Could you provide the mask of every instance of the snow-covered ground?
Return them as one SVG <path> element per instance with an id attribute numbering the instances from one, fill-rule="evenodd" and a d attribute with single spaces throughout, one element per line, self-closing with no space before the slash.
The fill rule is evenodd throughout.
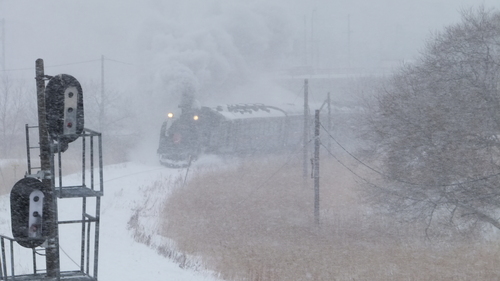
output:
<path id="1" fill-rule="evenodd" d="M 184 178 L 186 170 L 168 169 L 159 165 L 151 165 L 129 162 L 104 167 L 104 194 L 101 205 L 101 213 L 98 280 L 176 280 L 199 281 L 216 280 L 210 272 L 204 270 L 196 264 L 196 258 L 188 258 L 189 262 L 187 267 L 185 262 L 180 264 L 158 253 L 157 246 L 166 244 L 173 245 L 172 241 L 154 234 L 158 228 L 164 199 L 176 186 L 175 181 Z M 80 247 L 81 227 L 72 227 L 60 225 L 60 245 L 61 271 L 77 270 L 80 257 Z M 0 234 L 11 237 L 9 194 L 0 196 Z M 59 219 L 63 220 L 81 214 L 81 205 L 74 199 L 59 199 Z M 16 274 L 27 273 L 31 270 L 31 250 L 22 248 L 15 249 L 29 254 L 16 253 Z M 135 213 L 140 234 L 147 236 L 149 245 L 137 241 L 137 231 L 128 227 L 128 223 Z M 63 181 L 65 185 L 78 180 L 82 175 L 75 174 L 64 177 Z"/>

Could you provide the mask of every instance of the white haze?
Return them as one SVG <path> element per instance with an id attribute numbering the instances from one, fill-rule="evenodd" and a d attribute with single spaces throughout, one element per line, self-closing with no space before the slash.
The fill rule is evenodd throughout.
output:
<path id="1" fill-rule="evenodd" d="M 143 129 L 147 138 L 156 141 L 157 131 L 166 111 L 176 107 L 183 91 L 192 92 L 202 103 L 272 102 L 293 100 L 296 93 L 288 93 L 273 82 L 274 77 L 295 71 L 340 72 L 351 69 L 377 71 L 415 58 L 429 36 L 460 19 L 460 10 L 483 4 L 487 8 L 500 8 L 499 0 L 380 0 L 376 1 L 366 0 L 333 1 L 323 0 L 209 0 L 205 1 L 193 0 L 98 1 L 94 0 L 80 1 L 54 0 L 37 1 L 0 0 L 0 19 L 5 19 L 5 73 L 10 76 L 25 79 L 34 86 L 34 63 L 37 58 L 44 58 L 47 74 L 69 73 L 84 83 L 92 81 L 101 82 L 101 56 L 105 57 L 105 90 L 119 91 L 121 99 L 128 100 L 139 114 L 131 130 Z"/>

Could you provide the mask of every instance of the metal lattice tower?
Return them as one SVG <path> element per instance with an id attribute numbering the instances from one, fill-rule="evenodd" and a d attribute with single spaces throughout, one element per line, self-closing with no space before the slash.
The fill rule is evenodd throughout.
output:
<path id="1" fill-rule="evenodd" d="M 80 255 L 78 260 L 75 256 L 67 257 L 61 254 L 61 259 L 66 258 L 72 259 L 74 263 L 71 268 L 61 268 L 57 277 L 48 277 L 45 269 L 41 268 L 40 264 L 44 264 L 45 245 L 31 249 L 23 248 L 15 243 L 15 239 L 4 236 L 0 236 L 1 253 L 0 258 L 0 280 L 20 280 L 24 281 L 37 280 L 74 280 L 78 281 L 91 280 L 97 280 L 98 268 L 100 212 L 101 198 L 103 194 L 102 134 L 85 128 L 83 135 L 71 145 L 73 146 L 64 153 L 52 151 L 51 162 L 52 186 L 58 201 L 62 203 L 66 200 L 73 200 L 71 205 L 81 209 L 76 217 L 57 219 L 60 230 L 59 236 L 63 236 L 66 228 L 79 228 L 80 237 L 72 237 L 72 249 L 79 249 Z M 27 165 L 27 177 L 33 177 L 37 178 L 41 176 L 40 167 L 33 156 L 37 156 L 39 147 L 30 145 L 38 140 L 29 132 L 39 127 L 26 125 Z M 77 182 L 63 183 L 63 177 L 66 169 L 74 170 L 75 158 L 79 164 L 77 174 L 82 176 Z M 16 261 L 18 256 L 32 256 L 30 272 L 18 272 Z M 58 238 L 55 246 L 60 249 Z M 68 213 L 67 210 L 60 210 L 60 213 Z M 52 147 L 57 150 L 56 146 Z M 75 233 L 74 229 L 71 233 Z"/>
<path id="2" fill-rule="evenodd" d="M 14 238 L 0 236 L 0 280 L 51 280 L 97 281 L 99 248 L 100 208 L 103 191 L 103 170 L 101 133 L 83 127 L 83 104 L 81 88 L 75 78 L 65 74 L 51 77 L 46 89 L 45 80 L 50 77 L 44 75 L 42 58 L 36 61 L 36 74 L 38 113 L 38 126 L 26 126 L 27 171 L 24 179 L 17 182 L 32 182 L 38 186 L 29 190 L 16 184 L 11 193 L 11 218 Z M 66 203 L 65 209 L 59 212 L 59 203 Z M 60 245 L 61 238 L 65 242 L 66 252 Z M 62 263 L 62 258 L 68 259 L 74 264 Z M 38 162 L 31 157 L 35 149 Z M 45 262 L 45 269 L 40 269 L 41 260 Z M 39 134 L 30 134 L 31 130 L 36 128 Z M 39 143 L 33 147 L 31 143 Z M 66 178 L 70 173 L 74 176 Z M 60 255 L 61 249 L 65 256 Z"/>

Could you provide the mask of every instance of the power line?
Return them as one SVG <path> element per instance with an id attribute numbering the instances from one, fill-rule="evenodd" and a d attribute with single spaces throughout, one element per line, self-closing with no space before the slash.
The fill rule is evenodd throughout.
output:
<path id="1" fill-rule="evenodd" d="M 61 245 L 59 245 L 59 247 L 68 258 L 78 267 L 80 266 L 77 262 L 72 259 L 74 258 L 70 258 L 72 257 L 63 249 Z"/>
<path id="2" fill-rule="evenodd" d="M 323 125 L 320 121 L 320 125 L 323 129 L 336 144 L 340 147 L 348 154 L 357 161 L 364 166 L 382 176 L 387 177 L 389 177 L 379 171 L 366 164 L 351 153 L 334 138 Z"/>
<path id="3" fill-rule="evenodd" d="M 71 62 L 62 64 L 52 65 L 45 66 L 45 68 L 50 68 L 66 66 L 84 64 L 96 62 L 101 62 L 101 59 L 96 59 L 92 60 L 83 61 L 75 62 Z M 35 70 L 34 69 L 33 67 L 27 67 L 25 68 L 3 69 L 1 71 L 5 72 L 16 71 Z M 113 59 L 108 58 L 104 58 L 104 60 L 111 61 L 117 63 L 129 65 L 133 65 L 133 64 Z"/>
<path id="4" fill-rule="evenodd" d="M 330 155 L 340 164 L 354 175 L 360 179 L 364 181 L 369 185 L 376 188 L 387 191 L 389 189 L 380 186 L 371 182 L 365 178 L 356 173 L 356 172 L 347 166 L 334 155 L 333 154 L 330 150 L 321 143 L 321 144 Z M 404 197 L 412 200 L 419 201 L 419 199 L 412 198 L 408 195 L 404 195 L 406 196 Z M 393 194 L 395 193 L 393 192 L 392 192 Z"/>
<path id="5" fill-rule="evenodd" d="M 334 138 L 323 125 L 320 121 L 320 124 L 323 129 L 331 139 L 349 155 L 354 159 L 367 168 L 385 178 L 402 183 L 415 186 L 422 186 L 445 187 L 449 187 L 462 185 L 472 183 L 489 179 L 495 177 L 500 176 L 500 173 L 493 174 L 483 177 L 475 179 L 454 183 L 450 184 L 446 184 L 436 185 L 416 183 L 407 181 L 389 176 L 379 171 L 365 163 L 351 153 Z M 352 173 L 359 177 L 358 175 L 354 173 L 351 169 L 347 169 Z M 332 153 L 327 150 L 334 158 L 338 160 Z M 343 163 L 340 164 L 347 168 Z"/>
<path id="6" fill-rule="evenodd" d="M 83 64 L 87 64 L 88 63 L 100 61 L 100 59 L 94 59 L 96 60 L 92 60 L 77 62 L 66 63 L 64 64 L 52 65 L 46 66 L 46 68 L 57 67 L 73 65 Z"/>
<path id="7" fill-rule="evenodd" d="M 302 85 L 301 89 L 298 91 L 292 104 L 296 104 L 295 103 L 300 96 L 301 98 L 301 96 L 303 93 L 304 89 L 304 85 Z"/>
<path id="8" fill-rule="evenodd" d="M 235 209 L 241 207 L 239 206 L 250 198 L 267 183 L 277 175 L 283 168 L 287 166 L 294 157 L 301 149 L 301 147 L 299 147 L 294 150 L 288 152 L 286 162 L 285 160 L 284 164 L 277 169 L 269 176 L 259 185 L 254 189 L 247 194 L 247 196 L 241 200 L 235 203 L 237 204 L 232 208 L 231 208 L 230 212 L 234 211 Z M 311 140 L 307 143 L 309 143 L 313 140 Z"/>
<path id="9" fill-rule="evenodd" d="M 13 71 L 17 71 L 34 70 L 34 68 L 32 67 L 28 67 L 30 68 L 25 68 L 9 69 L 4 69 L 0 70 L 0 71 L 5 72 Z"/>
<path id="10" fill-rule="evenodd" d="M 100 61 L 100 60 L 95 59 L 97 60 L 90 60 L 86 61 L 74 62 L 62 64 L 45 66 L 45 68 L 58 67 L 72 65 L 84 64 L 93 62 Z M 3 70 L 4 72 L 13 71 L 18 71 L 31 70 L 35 69 L 32 67 L 29 67 L 25 68 L 7 69 Z"/>
<path id="11" fill-rule="evenodd" d="M 357 177 L 369 184 L 372 185 L 376 186 L 376 185 L 372 183 L 363 177 L 358 174 L 353 170 L 350 168 L 334 155 L 323 143 L 320 143 L 325 149 L 328 153 L 331 156 L 340 164 L 350 172 Z"/>
<path id="12" fill-rule="evenodd" d="M 125 62 L 117 60 L 104 57 L 104 60 L 110 61 L 123 64 L 130 65 L 134 65 L 131 63 Z"/>
<path id="13" fill-rule="evenodd" d="M 278 174 L 285 166 L 289 164 L 293 157 L 293 155 L 296 155 L 297 153 L 301 148 L 298 148 L 293 151 L 289 152 L 287 156 L 287 159 L 283 165 L 276 170 L 265 180 L 256 188 L 251 191 L 244 199 L 238 202 L 238 205 L 249 199 L 251 195 L 252 195 L 259 190 L 268 182 Z"/>

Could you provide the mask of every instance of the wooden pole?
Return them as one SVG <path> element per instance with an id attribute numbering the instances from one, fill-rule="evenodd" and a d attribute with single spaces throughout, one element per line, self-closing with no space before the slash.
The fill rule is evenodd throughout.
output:
<path id="1" fill-rule="evenodd" d="M 58 231 L 57 206 L 57 198 L 53 189 L 51 170 L 51 161 L 50 143 L 46 121 L 45 90 L 45 84 L 44 65 L 42 59 L 36 59 L 36 79 L 37 93 L 38 115 L 40 154 L 41 171 L 43 172 L 42 184 L 49 195 L 43 200 L 47 200 L 47 206 L 49 206 L 47 220 L 44 226 L 49 227 L 46 251 L 46 268 L 48 277 L 55 277 L 59 278 L 60 267 L 59 254 Z"/>

